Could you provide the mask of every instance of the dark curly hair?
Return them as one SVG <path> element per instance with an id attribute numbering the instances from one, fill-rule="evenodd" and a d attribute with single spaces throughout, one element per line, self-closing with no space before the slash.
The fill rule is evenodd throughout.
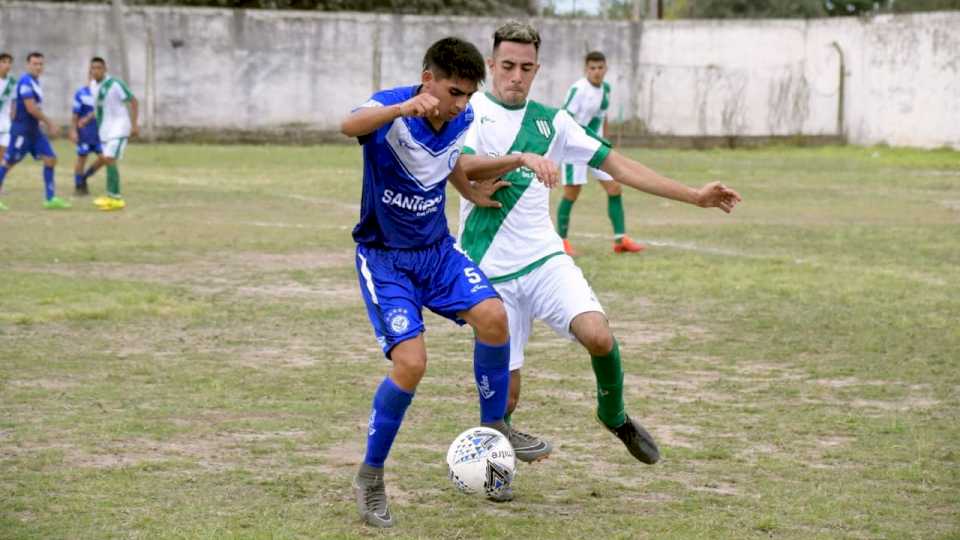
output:
<path id="1" fill-rule="evenodd" d="M 468 80 L 478 83 L 484 82 L 485 76 L 485 63 L 482 55 L 472 43 L 456 37 L 446 37 L 434 43 L 426 52 L 423 62 L 423 69 L 432 71 L 437 79 L 448 79 L 452 78 Z"/>

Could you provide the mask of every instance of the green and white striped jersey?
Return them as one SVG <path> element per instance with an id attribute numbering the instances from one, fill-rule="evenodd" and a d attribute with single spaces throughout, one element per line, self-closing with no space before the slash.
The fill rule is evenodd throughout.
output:
<path id="1" fill-rule="evenodd" d="M 570 87 L 563 108 L 571 114 L 577 123 L 592 130 L 602 137 L 605 120 L 609 106 L 611 88 L 608 82 L 603 81 L 600 87 L 594 86 L 585 78 L 581 78 Z"/>
<path id="2" fill-rule="evenodd" d="M 10 131 L 11 125 L 11 104 L 15 97 L 15 91 L 17 83 L 16 79 L 12 76 L 8 75 L 6 78 L 0 79 L 0 133 L 6 133 Z"/>
<path id="3" fill-rule="evenodd" d="M 562 241 L 556 232 L 550 216 L 549 190 L 540 183 L 530 169 L 523 167 L 502 176 L 513 185 L 496 191 L 494 198 L 502 203 L 502 208 L 485 208 L 477 207 L 461 197 L 459 245 L 494 283 L 515 279 L 537 268 L 551 257 L 563 253 Z M 595 168 L 600 166 L 610 152 L 610 144 L 585 130 L 566 112 L 531 101 L 516 107 L 503 104 L 490 94 L 477 93 L 471 100 L 475 118 L 467 133 L 463 153 L 499 157 L 515 153 L 535 153 L 556 162 L 586 163 Z"/>
<path id="4" fill-rule="evenodd" d="M 119 138 L 129 137 L 131 130 L 131 120 L 126 105 L 134 96 L 125 83 L 120 79 L 108 76 L 99 83 L 96 92 L 96 116 L 99 128 L 99 135 L 102 142 Z"/>

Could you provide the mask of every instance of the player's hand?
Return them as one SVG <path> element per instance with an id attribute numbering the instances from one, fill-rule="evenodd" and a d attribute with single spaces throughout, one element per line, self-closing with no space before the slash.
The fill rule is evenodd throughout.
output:
<path id="1" fill-rule="evenodd" d="M 717 207 L 729 214 L 738 202 L 742 202 L 742 197 L 735 191 L 718 182 L 713 182 L 705 185 L 698 190 L 696 202 L 697 205 L 704 208 Z"/>
<path id="2" fill-rule="evenodd" d="M 439 100 L 432 95 L 425 93 L 421 93 L 400 104 L 401 115 L 407 117 L 417 116 L 424 117 L 439 116 L 439 109 L 438 111 Z"/>
<path id="3" fill-rule="evenodd" d="M 558 185 L 560 181 L 560 173 L 558 165 L 552 161 L 539 155 L 531 153 L 524 153 L 522 156 L 522 162 L 524 166 L 532 170 L 535 174 L 538 180 L 548 188 L 552 188 Z"/>
<path id="4" fill-rule="evenodd" d="M 133 125 L 131 129 L 130 136 L 131 137 L 136 137 L 140 134 L 140 130 L 138 125 Z"/>
<path id="5" fill-rule="evenodd" d="M 476 182 L 471 182 L 471 187 L 473 191 L 473 196 L 471 202 L 480 207 L 501 208 L 502 204 L 498 201 L 492 198 L 493 194 L 500 189 L 513 185 L 509 182 L 501 179 L 495 179 Z"/>
<path id="6" fill-rule="evenodd" d="M 78 141 L 78 135 L 76 130 L 71 128 L 68 132 L 68 137 L 70 141 L 76 144 Z"/>
<path id="7" fill-rule="evenodd" d="M 45 124 L 47 128 L 47 134 L 50 139 L 53 139 L 57 137 L 59 133 L 59 131 L 53 122 L 49 120 L 45 120 Z"/>

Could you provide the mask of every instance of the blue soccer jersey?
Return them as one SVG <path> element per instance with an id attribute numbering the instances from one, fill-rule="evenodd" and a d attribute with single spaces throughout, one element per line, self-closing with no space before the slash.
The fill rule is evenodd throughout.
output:
<path id="1" fill-rule="evenodd" d="M 19 80 L 17 85 L 15 103 L 16 110 L 12 128 L 18 131 L 31 133 L 39 130 L 39 121 L 27 111 L 25 104 L 25 99 L 33 99 L 39 107 L 43 100 L 42 91 L 39 80 L 35 79 L 31 74 L 25 73 Z"/>
<path id="2" fill-rule="evenodd" d="M 432 245 L 450 235 L 444 211 L 446 182 L 460 155 L 467 129 L 473 120 L 473 110 L 469 107 L 436 132 L 426 119 L 418 117 L 400 117 L 359 138 L 363 148 L 364 166 L 360 221 L 353 231 L 354 240 L 360 245 L 396 249 L 414 249 Z M 416 95 L 418 87 L 412 86 L 379 91 L 360 107 L 388 106 L 401 103 Z"/>
<path id="3" fill-rule="evenodd" d="M 95 100 L 93 94 L 88 86 L 83 86 L 75 92 L 74 97 L 72 111 L 79 119 L 83 119 L 93 113 Z M 78 129 L 78 144 L 96 145 L 100 143 L 97 120 L 94 118 Z"/>

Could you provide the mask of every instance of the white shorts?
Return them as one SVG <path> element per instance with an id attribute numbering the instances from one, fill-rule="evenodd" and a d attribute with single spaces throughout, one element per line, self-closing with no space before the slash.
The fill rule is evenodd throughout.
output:
<path id="1" fill-rule="evenodd" d="M 601 170 L 590 167 L 585 164 L 575 164 L 565 163 L 563 170 L 563 185 L 584 185 L 588 182 L 587 169 L 589 169 L 597 180 L 602 181 L 611 181 L 614 179 L 609 175 Z"/>
<path id="2" fill-rule="evenodd" d="M 541 320 L 551 327 L 559 336 L 575 340 L 569 328 L 574 318 L 582 313 L 595 311 L 603 314 L 603 309 L 580 270 L 569 256 L 564 254 L 554 256 L 534 271 L 512 280 L 493 285 L 502 298 L 507 314 L 511 342 L 510 359 L 510 370 L 520 369 L 524 362 L 524 350 L 530 336 L 534 319 Z"/>
<path id="3" fill-rule="evenodd" d="M 0 147 L 5 147 L 3 148 L 9 147 L 10 139 L 10 133 L 8 132 L 0 132 Z M 1 159 L 3 157 L 1 156 L 0 156 Z"/>
<path id="4" fill-rule="evenodd" d="M 122 158 L 127 145 L 127 140 L 126 136 L 121 138 L 112 139 L 102 142 L 103 154 L 106 157 L 112 158 L 118 161 Z"/>

